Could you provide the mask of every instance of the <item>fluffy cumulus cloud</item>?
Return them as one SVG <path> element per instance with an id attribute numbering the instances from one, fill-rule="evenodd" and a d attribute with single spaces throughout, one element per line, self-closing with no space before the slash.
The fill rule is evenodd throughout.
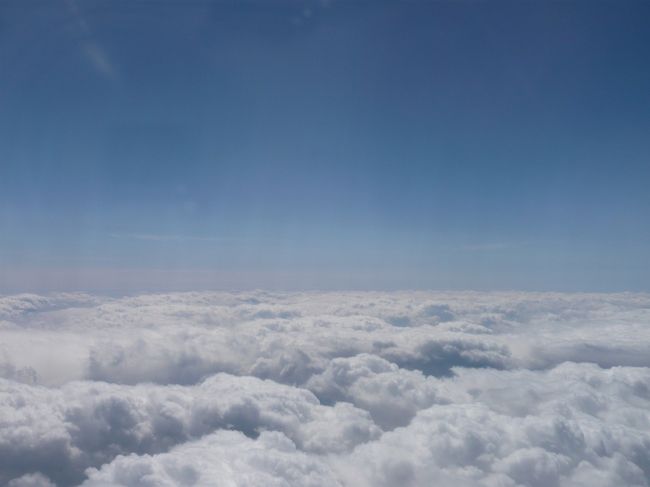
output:
<path id="1" fill-rule="evenodd" d="M 94 469 L 89 470 L 89 479 L 84 483 L 84 487 L 101 487 L 111 485 L 150 485 L 163 486 L 196 485 L 282 487 L 286 486 L 305 487 L 336 487 L 340 485 L 332 468 L 323 460 L 300 451 L 286 436 L 276 432 L 263 432 L 255 441 L 238 432 L 220 431 L 193 442 L 183 444 L 164 454 L 140 456 L 136 455 L 122 456 L 98 470 Z"/>
<path id="2" fill-rule="evenodd" d="M 122 486 L 388 486 L 593 487 L 650 485 L 650 295 L 640 294 L 428 293 L 257 293 L 189 293 L 146 295 L 115 298 L 77 294 L 0 296 L 0 484 L 13 487 Z"/>

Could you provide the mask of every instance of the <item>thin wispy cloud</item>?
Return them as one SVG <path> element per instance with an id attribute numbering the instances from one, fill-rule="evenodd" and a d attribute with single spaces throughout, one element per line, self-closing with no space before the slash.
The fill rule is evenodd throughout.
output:
<path id="1" fill-rule="evenodd" d="M 89 24 L 75 0 L 66 0 L 65 3 L 69 12 L 76 21 L 77 26 L 83 37 L 81 49 L 83 55 L 95 71 L 103 77 L 115 80 L 118 76 L 118 71 L 115 65 L 109 57 L 106 51 L 98 41 Z"/>
<path id="2" fill-rule="evenodd" d="M 178 234 L 158 234 L 136 233 L 111 233 L 109 236 L 116 239 L 139 240 L 161 242 L 183 242 L 188 241 L 221 242 L 233 241 L 234 239 L 225 237 L 207 236 L 184 235 Z"/>
<path id="3" fill-rule="evenodd" d="M 486 242 L 484 243 L 466 244 L 461 247 L 463 250 L 470 251 L 497 251 L 513 249 L 521 246 L 522 244 L 518 242 Z"/>

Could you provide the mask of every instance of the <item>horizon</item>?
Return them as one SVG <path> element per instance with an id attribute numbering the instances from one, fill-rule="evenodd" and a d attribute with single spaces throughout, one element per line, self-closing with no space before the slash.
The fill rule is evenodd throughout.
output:
<path id="1" fill-rule="evenodd" d="M 0 0 L 0 487 L 650 487 L 650 0 Z"/>

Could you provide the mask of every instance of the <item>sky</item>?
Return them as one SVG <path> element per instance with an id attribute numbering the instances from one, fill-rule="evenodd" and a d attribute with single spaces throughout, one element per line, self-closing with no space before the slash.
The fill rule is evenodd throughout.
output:
<path id="1" fill-rule="evenodd" d="M 0 292 L 74 290 L 121 292 L 159 290 L 265 288 L 308 289 L 448 289 L 594 291 L 650 291 L 650 29 L 649 1 L 583 1 L 185 0 L 1 0 L 0 5 Z"/>

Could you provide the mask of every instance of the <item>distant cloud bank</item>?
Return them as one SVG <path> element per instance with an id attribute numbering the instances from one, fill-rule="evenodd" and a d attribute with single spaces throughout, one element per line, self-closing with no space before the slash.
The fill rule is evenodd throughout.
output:
<path id="1" fill-rule="evenodd" d="M 409 486 L 562 487 L 650 486 L 650 294 L 607 294 L 416 292 L 279 293 L 258 291 L 234 293 L 212 292 L 156 294 L 114 298 L 83 294 L 22 295 L 0 296 L 0 484 L 11 487 L 188 486 L 405 487 Z"/>

